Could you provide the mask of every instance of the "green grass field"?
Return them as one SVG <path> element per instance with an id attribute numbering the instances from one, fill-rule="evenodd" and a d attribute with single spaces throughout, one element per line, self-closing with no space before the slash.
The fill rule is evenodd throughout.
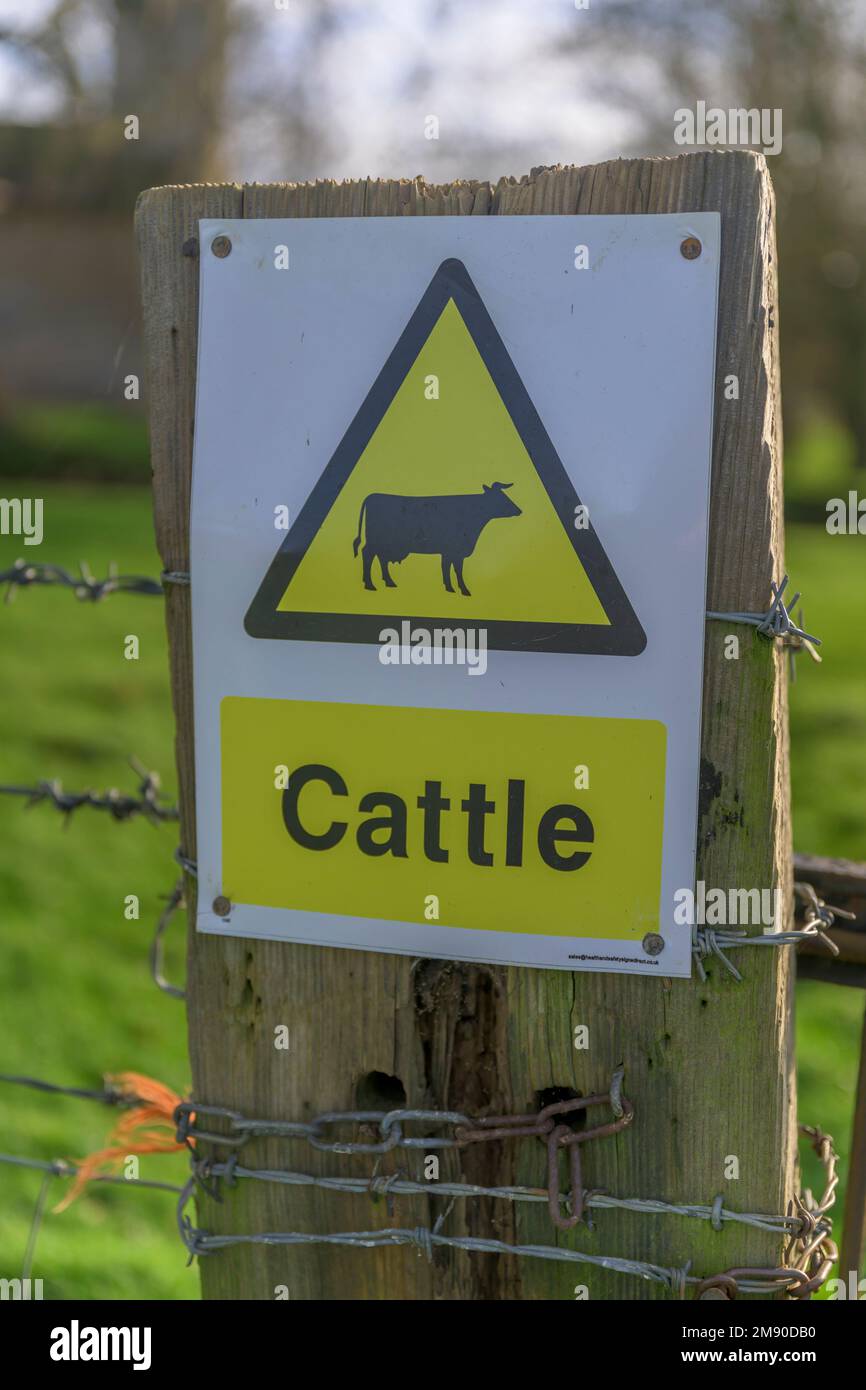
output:
<path id="1" fill-rule="evenodd" d="M 113 823 L 99 812 L 82 810 L 65 825 L 52 807 L 26 807 L 6 797 L 0 799 L 0 904 L 3 944 L 0 984 L 3 1018 L 0 1070 L 85 1086 L 98 1085 L 102 1073 L 128 1069 L 146 1072 L 183 1091 L 188 1082 L 183 1007 L 151 984 L 146 957 L 154 923 L 175 880 L 176 827 Z M 56 775 L 69 788 L 135 787 L 129 754 L 163 773 L 165 791 L 174 798 L 173 740 L 162 602 L 157 598 L 117 596 L 97 606 L 79 604 L 68 592 L 22 591 L 0 614 L 0 726 L 4 730 L 0 783 L 25 783 Z M 794 527 L 788 533 L 788 562 L 792 577 L 805 592 L 807 621 L 825 640 L 823 667 L 802 660 L 791 700 L 796 848 L 866 859 L 866 665 L 863 539 L 829 537 L 819 528 Z M 32 1273 L 44 1280 L 46 1298 L 180 1299 L 198 1297 L 197 1271 L 188 1268 L 176 1232 L 172 1195 L 119 1188 L 93 1188 L 63 1214 L 50 1213 L 66 1186 L 54 1179 Z M 45 499 L 45 537 L 38 556 L 67 566 L 84 557 L 98 575 L 115 559 L 126 572 L 154 575 L 159 571 L 146 488 L 51 485 L 38 488 Z M 843 1154 L 847 1146 L 863 996 L 858 992 L 804 982 L 797 993 L 801 1117 L 832 1131 Z M 103 1144 L 113 1114 L 100 1106 L 0 1085 L 0 1150 L 11 1154 L 74 1159 Z M 18 1274 L 41 1176 L 0 1165 L 0 1276 Z M 186 1157 L 142 1158 L 141 1177 L 180 1183 L 186 1176 Z M 167 958 L 169 978 L 183 979 L 183 926 L 176 917 Z M 22 553 L 21 541 L 0 537 L 0 571 Z M 141 920 L 125 920 L 123 899 L 131 893 L 140 897 Z M 124 660 L 124 638 L 131 633 L 140 637 L 140 660 Z M 33 484 L 3 484 L 4 496 L 32 495 Z M 807 1177 L 817 1187 L 819 1175 L 807 1165 Z"/>
<path id="2" fill-rule="evenodd" d="M 148 947 L 161 902 L 176 881 L 176 825 L 115 824 L 104 814 L 84 808 L 65 825 L 55 809 L 1 798 L 0 897 L 3 921 L 1 1070 L 93 1087 L 105 1071 L 139 1070 L 182 1090 L 188 1083 L 183 1005 L 158 991 L 148 975 Z M 81 605 L 68 591 L 27 590 L 0 611 L 3 680 L 0 684 L 0 725 L 4 729 L 0 782 L 31 784 L 34 779 L 58 776 L 69 789 L 136 786 L 126 760 L 132 754 L 164 774 L 166 793 L 176 795 L 162 599 L 119 595 L 97 605 Z M 46 1214 L 32 1274 L 44 1278 L 46 1298 L 197 1298 L 198 1274 L 187 1267 L 175 1230 L 171 1194 L 100 1186 L 60 1215 Z M 84 557 L 99 575 L 116 558 L 127 573 L 159 574 L 146 489 L 45 486 L 45 536 L 39 555 L 69 565 Z M 20 1155 L 76 1158 L 102 1145 L 115 1113 L 96 1103 L 67 1100 L 2 1086 L 2 1151 Z M 0 1165 L 0 1271 L 9 1276 L 18 1272 L 41 1176 Z M 141 1177 L 184 1182 L 187 1164 L 181 1154 L 141 1159 Z M 178 916 L 170 930 L 168 977 L 183 980 L 183 926 Z M 0 570 L 22 553 L 21 541 L 0 537 Z M 141 639 L 138 662 L 124 660 L 124 638 L 132 633 Z M 126 920 L 123 900 L 131 893 L 140 896 L 140 921 Z M 60 1200 L 66 1184 L 52 1183 L 50 1207 Z"/>

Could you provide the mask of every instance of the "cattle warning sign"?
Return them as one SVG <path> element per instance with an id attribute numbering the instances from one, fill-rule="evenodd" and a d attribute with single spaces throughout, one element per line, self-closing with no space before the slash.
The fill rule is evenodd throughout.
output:
<path id="1" fill-rule="evenodd" d="M 283 542 L 245 618 L 246 630 L 254 637 L 347 642 L 379 642 L 384 617 L 481 625 L 490 648 L 635 655 L 645 647 L 645 635 L 591 522 L 464 264 L 449 258 L 438 270 Z"/>
<path id="2" fill-rule="evenodd" d="M 238 900 L 295 910 L 376 918 L 385 904 L 396 920 L 453 921 L 465 929 L 498 932 L 506 922 L 520 921 L 524 932 L 572 938 L 576 881 L 592 865 L 580 898 L 603 936 L 616 938 L 623 928 L 606 908 L 625 860 L 629 863 L 631 932 L 656 931 L 662 842 L 665 730 L 657 721 L 572 719 L 567 717 L 230 698 L 222 702 L 224 877 Z M 562 775 L 561 747 L 573 740 L 606 775 L 579 796 Z M 329 750 L 327 763 L 291 759 L 279 788 L 273 788 L 273 749 Z M 627 804 L 616 793 L 626 780 L 631 788 Z M 546 903 L 544 921 L 538 919 L 538 901 Z"/>
<path id="3" fill-rule="evenodd" d="M 690 929 L 675 922 L 676 891 L 694 884 L 719 224 L 715 213 L 653 216 L 317 219 L 202 221 L 199 352 L 191 529 L 199 891 L 197 927 L 203 931 L 459 959 L 670 976 L 690 973 Z M 679 250 L 686 236 L 700 241 L 701 256 L 687 260 Z"/>

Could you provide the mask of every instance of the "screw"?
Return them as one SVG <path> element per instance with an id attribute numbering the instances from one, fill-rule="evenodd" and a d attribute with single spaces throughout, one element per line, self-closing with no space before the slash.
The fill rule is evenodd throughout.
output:
<path id="1" fill-rule="evenodd" d="M 211 249 L 214 255 L 220 258 L 224 258 L 228 256 L 232 249 L 232 243 L 229 237 L 222 235 L 215 237 L 211 244 Z"/>
<path id="2" fill-rule="evenodd" d="M 680 248 L 681 255 L 688 260 L 693 260 L 698 258 L 702 252 L 702 244 L 699 239 L 693 236 L 689 236 L 682 241 Z"/>
<path id="3" fill-rule="evenodd" d="M 230 914 L 232 906 L 231 902 L 227 897 L 220 895 L 215 898 L 212 904 L 212 909 L 215 914 L 221 917 L 226 917 Z"/>
<path id="4" fill-rule="evenodd" d="M 642 940 L 642 947 L 645 953 L 651 956 L 658 956 L 665 948 L 665 943 L 663 938 L 660 934 L 654 933 L 647 933 Z"/>

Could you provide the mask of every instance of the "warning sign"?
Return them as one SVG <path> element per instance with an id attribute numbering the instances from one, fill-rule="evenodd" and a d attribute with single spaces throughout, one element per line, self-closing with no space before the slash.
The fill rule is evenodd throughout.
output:
<path id="1" fill-rule="evenodd" d="M 269 907 L 501 933 L 570 937 L 587 934 L 634 941 L 657 927 L 662 843 L 665 729 L 656 722 L 230 698 L 222 702 L 223 889 L 228 900 Z M 579 791 L 565 750 L 579 748 L 593 774 Z"/>
<path id="2" fill-rule="evenodd" d="M 562 969 L 628 971 L 658 978 L 690 974 L 690 930 L 675 921 L 679 890 L 694 888 L 719 228 L 716 214 L 677 215 L 244 219 L 200 222 L 200 320 L 191 521 L 198 892 L 196 926 L 202 932 L 453 959 Z M 701 256 L 686 260 L 679 249 L 687 236 L 700 241 Z"/>
<path id="3" fill-rule="evenodd" d="M 346 642 L 379 642 L 384 618 L 416 619 L 451 627 L 457 622 L 485 628 L 488 648 L 636 655 L 646 646 L 646 636 L 597 536 L 588 508 L 582 504 L 502 341 L 463 263 L 451 258 L 442 263 L 284 541 L 246 615 L 245 628 L 254 637 Z"/>

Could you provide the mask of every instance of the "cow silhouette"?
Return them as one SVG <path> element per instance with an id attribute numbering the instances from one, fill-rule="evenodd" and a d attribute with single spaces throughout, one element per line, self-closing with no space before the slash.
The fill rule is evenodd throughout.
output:
<path id="1" fill-rule="evenodd" d="M 362 554 L 364 588 L 375 591 L 371 570 L 373 558 L 378 557 L 384 583 L 388 587 L 397 587 L 389 572 L 389 564 L 402 562 L 409 554 L 440 554 L 443 584 L 447 592 L 454 593 L 449 573 L 453 569 L 461 595 L 471 596 L 463 577 L 463 562 L 473 552 L 483 529 L 492 519 L 519 516 L 522 510 L 505 494 L 511 483 L 494 482 L 479 493 L 416 497 L 379 493 L 369 494 L 363 501 L 359 515 L 358 534 L 353 543 L 353 553 L 357 557 L 363 530 L 366 534 Z"/>

